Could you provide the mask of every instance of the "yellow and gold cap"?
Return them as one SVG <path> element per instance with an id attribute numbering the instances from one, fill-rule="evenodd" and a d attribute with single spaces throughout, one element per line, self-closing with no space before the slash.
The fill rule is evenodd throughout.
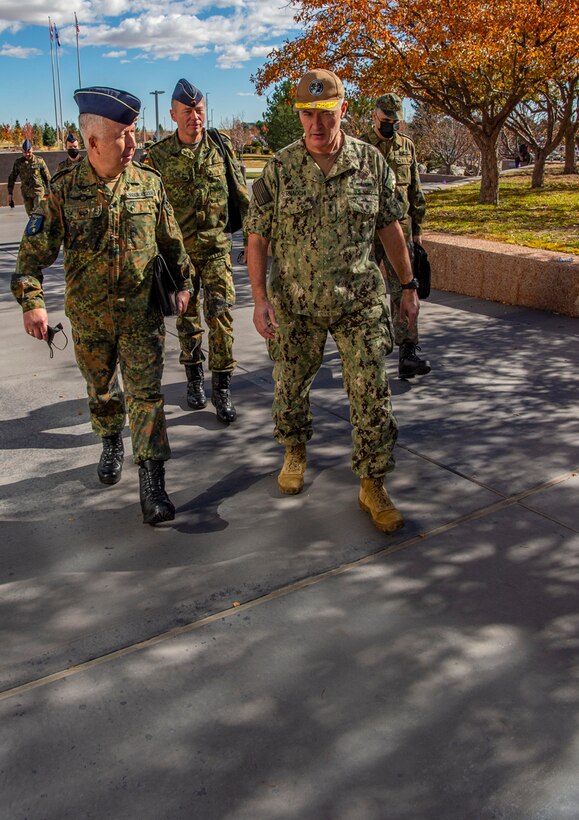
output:
<path id="1" fill-rule="evenodd" d="M 297 110 L 315 108 L 319 109 L 332 110 L 339 106 L 345 97 L 344 87 L 339 77 L 331 71 L 323 69 L 314 69 L 303 76 L 298 85 L 294 105 Z"/>

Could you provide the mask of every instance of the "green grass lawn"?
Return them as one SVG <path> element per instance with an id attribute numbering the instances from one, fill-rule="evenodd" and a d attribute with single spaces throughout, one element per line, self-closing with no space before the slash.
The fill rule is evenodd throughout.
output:
<path id="1" fill-rule="evenodd" d="M 545 176 L 545 186 L 540 189 L 530 189 L 531 171 L 512 175 L 501 175 L 498 206 L 480 205 L 478 199 L 480 184 L 477 182 L 443 191 L 435 191 L 427 194 L 427 211 L 424 229 L 456 235 L 462 235 L 579 255 L 579 175 L 562 175 L 562 166 L 548 166 Z"/>

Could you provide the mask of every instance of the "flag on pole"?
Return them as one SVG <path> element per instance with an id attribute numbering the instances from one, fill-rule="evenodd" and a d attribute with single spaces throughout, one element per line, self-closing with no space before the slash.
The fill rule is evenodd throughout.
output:
<path id="1" fill-rule="evenodd" d="M 51 44 L 53 41 L 53 27 L 49 17 L 49 28 L 50 38 Z"/>
<path id="2" fill-rule="evenodd" d="M 83 86 L 82 85 L 81 74 L 80 57 L 79 38 L 80 27 L 78 22 L 77 13 L 74 14 L 75 20 L 76 35 L 77 57 L 78 77 L 79 87 Z"/>
<path id="3" fill-rule="evenodd" d="M 56 25 L 54 25 L 54 35 L 56 39 L 56 42 L 59 48 L 61 45 L 58 31 Z"/>

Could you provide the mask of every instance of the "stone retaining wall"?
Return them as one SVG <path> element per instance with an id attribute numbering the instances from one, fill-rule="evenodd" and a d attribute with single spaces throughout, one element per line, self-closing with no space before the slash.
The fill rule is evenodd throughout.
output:
<path id="1" fill-rule="evenodd" d="M 539 309 L 575 317 L 579 317 L 579 256 L 529 248 L 510 244 L 429 232 L 423 234 L 424 246 L 429 255 L 432 269 L 432 286 L 438 289 L 503 303 Z"/>

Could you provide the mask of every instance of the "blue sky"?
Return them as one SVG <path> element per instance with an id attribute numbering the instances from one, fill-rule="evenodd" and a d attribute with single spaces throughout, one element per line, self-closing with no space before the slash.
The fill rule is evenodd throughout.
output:
<path id="1" fill-rule="evenodd" d="M 82 85 L 109 85 L 127 90 L 141 98 L 147 129 L 154 130 L 155 101 L 149 91 L 162 90 L 166 93 L 159 97 L 159 117 L 162 127 L 173 128 L 168 112 L 173 88 L 179 78 L 186 77 L 208 95 L 208 115 L 218 127 L 237 115 L 250 122 L 261 117 L 266 107 L 266 98 L 256 96 L 250 77 L 271 49 L 297 33 L 291 11 L 285 0 L 102 0 L 48 0 L 0 0 L 0 122 L 55 122 L 51 72 L 48 15 L 58 28 L 62 46 L 59 55 L 64 120 L 74 121 L 78 114 L 72 95 L 78 84 L 78 77 L 74 12 L 78 15 Z"/>

